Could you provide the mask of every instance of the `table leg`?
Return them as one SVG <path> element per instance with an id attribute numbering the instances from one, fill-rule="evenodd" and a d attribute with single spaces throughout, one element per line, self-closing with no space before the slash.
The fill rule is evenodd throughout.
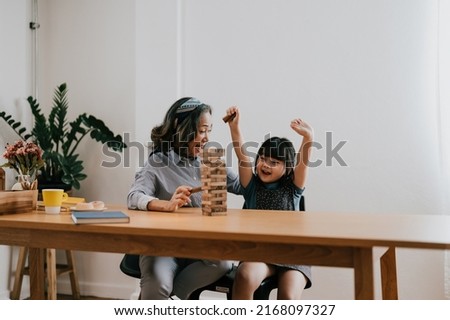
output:
<path id="1" fill-rule="evenodd" d="M 354 280 L 355 282 L 355 299 L 360 300 L 369 300 L 374 299 L 374 278 L 373 257 L 372 248 L 354 248 L 353 253 Z"/>
<path id="2" fill-rule="evenodd" d="M 382 289 L 382 298 L 386 300 L 398 300 L 397 276 L 396 263 L 396 258 L 395 247 L 390 247 L 383 255 L 380 260 L 381 275 Z"/>
<path id="3" fill-rule="evenodd" d="M 57 290 L 56 269 L 56 249 L 46 249 L 46 253 L 47 283 L 47 299 L 52 300 L 56 300 L 57 298 Z"/>
<path id="4" fill-rule="evenodd" d="M 25 267 L 28 255 L 28 247 L 20 247 L 19 251 L 18 260 L 15 273 L 15 278 L 12 293 L 11 291 L 10 298 L 11 300 L 15 300 L 20 299 L 20 295 L 22 287 L 23 279 L 25 271 Z"/>
<path id="5" fill-rule="evenodd" d="M 29 257 L 28 255 L 29 263 L 30 290 L 30 299 L 37 300 L 41 300 L 45 299 L 45 280 L 44 261 L 45 249 L 37 248 L 29 248 Z"/>

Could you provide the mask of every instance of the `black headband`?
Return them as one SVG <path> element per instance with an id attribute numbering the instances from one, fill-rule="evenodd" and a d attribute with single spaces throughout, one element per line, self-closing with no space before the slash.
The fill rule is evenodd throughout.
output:
<path id="1" fill-rule="evenodd" d="M 185 102 L 180 106 L 178 108 L 176 112 L 176 117 L 177 121 L 176 126 L 182 123 L 187 117 L 191 112 L 201 105 L 203 105 L 203 103 L 199 101 L 199 100 L 195 98 L 191 98 Z"/>

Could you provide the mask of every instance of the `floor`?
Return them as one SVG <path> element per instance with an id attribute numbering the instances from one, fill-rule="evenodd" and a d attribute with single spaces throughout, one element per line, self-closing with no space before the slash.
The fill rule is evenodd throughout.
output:
<path id="1" fill-rule="evenodd" d="M 201 301 L 202 300 L 222 300 L 226 299 L 226 295 L 221 293 L 206 291 L 200 296 Z M 81 300 L 116 300 L 118 299 L 105 298 L 101 297 L 89 296 L 81 296 Z M 73 300 L 72 295 L 57 294 L 57 300 Z M 177 299 L 176 296 L 175 299 Z"/>

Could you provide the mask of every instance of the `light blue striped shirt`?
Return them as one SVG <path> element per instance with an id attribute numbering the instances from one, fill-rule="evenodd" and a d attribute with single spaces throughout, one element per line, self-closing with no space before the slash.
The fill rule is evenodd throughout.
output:
<path id="1" fill-rule="evenodd" d="M 166 154 L 159 152 L 151 154 L 145 165 L 136 173 L 134 182 L 129 192 L 127 199 L 128 208 L 132 209 L 147 210 L 147 203 L 155 199 L 166 200 L 171 199 L 177 187 L 183 185 L 196 187 L 201 185 L 200 162 L 198 158 L 194 159 L 185 158 L 180 156 L 172 150 Z M 227 191 L 236 194 L 242 194 L 243 191 L 236 173 L 227 167 Z M 195 207 L 201 207 L 201 193 L 195 193 L 191 195 L 191 205 Z"/>

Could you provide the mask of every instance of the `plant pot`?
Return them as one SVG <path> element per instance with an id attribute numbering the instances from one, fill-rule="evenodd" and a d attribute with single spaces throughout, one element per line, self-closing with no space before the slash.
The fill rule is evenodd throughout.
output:
<path id="1" fill-rule="evenodd" d="M 42 180 L 38 178 L 38 190 L 41 191 L 44 189 L 64 189 L 65 192 L 69 191 L 72 189 L 71 185 L 66 184 L 61 181 L 52 181 Z"/>
<path id="2" fill-rule="evenodd" d="M 45 189 L 62 189 L 70 196 L 72 192 L 72 188 L 71 185 L 66 184 L 61 181 L 50 181 L 38 179 L 38 188 L 39 194 L 38 199 L 42 201 L 42 190 Z"/>

